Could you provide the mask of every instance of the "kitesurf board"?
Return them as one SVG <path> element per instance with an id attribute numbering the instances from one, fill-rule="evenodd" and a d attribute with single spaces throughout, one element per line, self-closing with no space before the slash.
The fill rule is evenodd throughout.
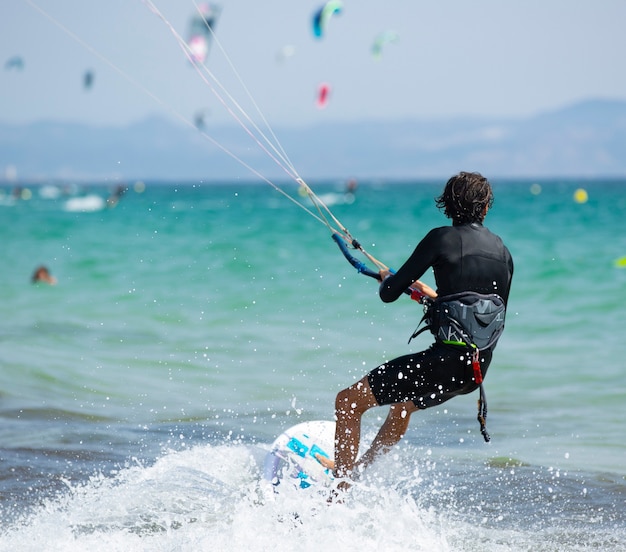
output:
<path id="1" fill-rule="evenodd" d="M 316 458 L 317 454 L 332 459 L 334 455 L 335 422 L 325 421 L 311 421 L 298 424 L 286 430 L 276 438 L 266 456 L 264 463 L 264 478 L 275 486 L 280 484 L 290 483 L 299 488 L 305 488 L 315 485 L 329 486 L 333 479 L 331 470 L 325 468 Z"/>

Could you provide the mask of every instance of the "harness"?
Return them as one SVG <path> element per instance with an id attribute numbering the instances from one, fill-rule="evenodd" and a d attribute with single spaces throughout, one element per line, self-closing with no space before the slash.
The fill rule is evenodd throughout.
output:
<path id="1" fill-rule="evenodd" d="M 466 348 L 471 357 L 475 383 L 479 386 L 478 414 L 477 418 L 480 424 L 480 430 L 486 442 L 490 442 L 490 437 L 486 429 L 487 403 L 483 385 L 483 377 L 479 360 L 479 352 L 495 346 L 504 329 L 506 307 L 502 298 L 496 294 L 482 294 L 475 292 L 462 292 L 455 294 L 439 297 L 433 300 L 421 297 L 425 312 L 418 327 L 425 321 L 425 326 L 415 331 L 409 338 L 409 342 L 425 330 L 430 330 L 436 341 L 448 345 Z"/>

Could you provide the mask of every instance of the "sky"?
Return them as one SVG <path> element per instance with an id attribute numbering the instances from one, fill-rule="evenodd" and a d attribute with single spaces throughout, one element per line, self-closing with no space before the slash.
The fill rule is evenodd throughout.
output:
<path id="1" fill-rule="evenodd" d="M 271 125 L 306 125 L 336 121 L 423 119 L 470 117 L 521 118 L 569 106 L 582 100 L 603 98 L 626 100 L 626 74 L 624 70 L 626 2 L 619 0 L 343 0 L 343 10 L 331 19 L 322 39 L 312 35 L 312 15 L 324 3 L 317 0 L 215 0 L 222 8 L 207 66 L 216 79 L 209 86 L 190 65 L 166 23 L 153 14 L 142 0 L 2 0 L 0 31 L 0 123 L 55 121 L 121 126 L 158 114 L 192 120 L 199 112 L 210 125 L 233 122 L 212 91 L 219 84 L 241 104 L 244 111 L 257 119 L 259 111 Z M 196 10 L 193 0 L 152 0 L 175 30 L 187 39 L 189 20 Z M 386 45 L 379 60 L 372 57 L 371 46 L 378 33 L 391 30 L 397 33 L 398 41 Z M 328 83 L 330 90 L 328 105 L 321 110 L 314 104 L 319 84 Z M 16 55 L 23 59 L 23 68 L 5 66 Z M 91 87 L 85 88 L 83 80 L 87 70 L 95 76 Z M 279 54 L 285 46 L 293 47 L 293 55 L 281 60 Z"/>

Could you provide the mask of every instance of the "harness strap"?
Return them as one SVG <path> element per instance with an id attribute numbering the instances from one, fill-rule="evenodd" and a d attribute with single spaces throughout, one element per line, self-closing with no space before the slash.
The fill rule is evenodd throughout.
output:
<path id="1" fill-rule="evenodd" d="M 490 436 L 487 431 L 486 427 L 487 409 L 487 405 L 486 396 L 484 390 L 482 382 L 479 388 L 478 411 L 477 419 L 480 425 L 480 431 L 486 443 L 490 441 Z"/>
<path id="2" fill-rule="evenodd" d="M 412 339 L 413 339 L 423 332 L 427 330 L 430 330 L 430 326 L 425 326 L 421 328 L 416 328 L 416 329 L 409 338 L 407 343 L 410 343 Z"/>
<path id="3" fill-rule="evenodd" d="M 486 429 L 487 407 L 487 403 L 483 383 L 483 377 L 479 360 L 479 350 L 475 346 L 472 353 L 472 364 L 475 383 L 479 385 L 478 413 L 477 418 L 480 425 L 480 431 L 484 438 L 485 442 L 490 442 L 490 437 Z"/>
<path id="4" fill-rule="evenodd" d="M 474 347 L 472 354 L 472 363 L 474 378 L 476 384 L 481 385 L 483 381 L 482 373 L 479 361 L 479 350 Z"/>

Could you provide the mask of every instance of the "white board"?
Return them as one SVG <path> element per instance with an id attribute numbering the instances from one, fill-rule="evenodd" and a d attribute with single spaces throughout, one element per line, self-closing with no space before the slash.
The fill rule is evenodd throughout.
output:
<path id="1" fill-rule="evenodd" d="M 333 479 L 331 471 L 323 467 L 321 463 L 314 456 L 318 454 L 334 460 L 334 446 L 335 422 L 325 421 L 311 421 L 298 424 L 284 431 L 273 443 L 265 459 L 264 466 L 264 478 L 276 486 L 282 483 L 290 483 L 299 488 L 305 488 L 315 485 L 330 485 Z"/>

